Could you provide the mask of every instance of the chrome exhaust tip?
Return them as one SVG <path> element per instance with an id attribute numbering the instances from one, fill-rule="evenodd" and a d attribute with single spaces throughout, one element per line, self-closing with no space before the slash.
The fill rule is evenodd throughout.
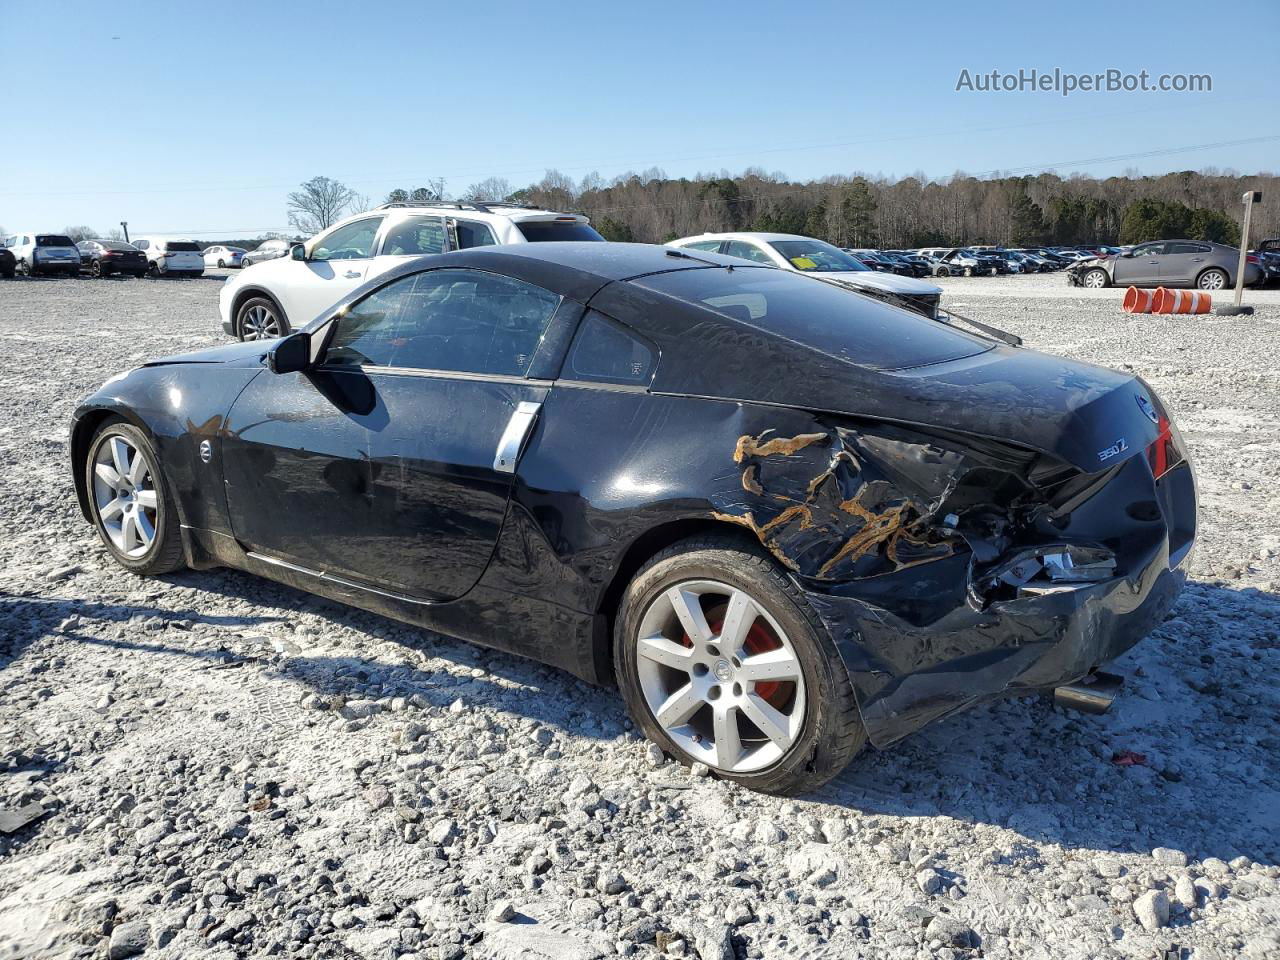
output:
<path id="1" fill-rule="evenodd" d="M 1118 695 L 1123 683 L 1123 677 L 1103 672 L 1095 672 L 1074 683 L 1054 688 L 1054 701 L 1058 706 L 1080 712 L 1098 715 L 1107 712 Z"/>

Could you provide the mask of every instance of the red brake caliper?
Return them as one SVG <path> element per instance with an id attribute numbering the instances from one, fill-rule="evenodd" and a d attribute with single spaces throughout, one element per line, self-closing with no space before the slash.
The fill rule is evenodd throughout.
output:
<path id="1" fill-rule="evenodd" d="M 762 618 L 758 618 L 749 630 L 744 642 L 744 651 L 749 656 L 781 648 L 782 644 Z M 789 694 L 790 681 L 769 680 L 756 682 L 753 689 L 760 697 L 779 709 L 783 708 Z M 717 608 L 708 619 L 708 628 L 717 635 L 723 627 L 723 608 Z M 681 644 L 692 649 L 693 645 L 691 638 L 686 633 L 681 636 Z"/>

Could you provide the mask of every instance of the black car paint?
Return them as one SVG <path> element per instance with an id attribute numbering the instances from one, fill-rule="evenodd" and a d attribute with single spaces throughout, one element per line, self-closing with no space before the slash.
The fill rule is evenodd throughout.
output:
<path id="1" fill-rule="evenodd" d="M 539 659 L 598 683 L 611 681 L 608 627 L 622 587 L 645 556 L 688 533 L 719 529 L 757 538 L 802 587 L 845 658 L 872 743 L 886 745 L 937 717 L 988 697 L 1071 682 L 1129 647 L 1157 622 L 1178 592 L 1195 530 L 1195 492 L 1186 462 L 1156 482 L 1141 452 L 1157 433 L 1134 395 L 1151 392 L 1136 377 L 974 338 L 971 355 L 919 368 L 875 372 L 662 292 L 662 275 L 672 271 L 769 269 L 710 254 L 681 258 L 637 244 L 550 244 L 463 251 L 406 262 L 355 292 L 329 315 L 402 275 L 445 265 L 491 269 L 538 284 L 565 297 L 527 379 L 348 370 L 272 375 L 262 361 L 277 342 L 237 344 L 155 362 L 105 386 L 78 409 L 72 433 L 72 458 L 82 464 L 94 426 L 114 411 L 152 435 L 177 501 L 192 566 L 231 565 L 433 630 Z M 577 383 L 558 378 L 569 340 L 587 303 L 656 343 L 661 357 L 649 388 Z M 1116 557 L 1116 576 L 1101 583 L 1013 591 L 991 588 L 984 578 L 1011 554 L 1056 543 L 1110 549 Z M 495 441 L 516 401 L 540 398 L 543 409 L 513 477 L 493 472 Z M 1080 490 L 1080 476 L 1107 481 L 1062 518 L 1046 505 Z M 1119 439 L 1128 452 L 1104 464 L 1098 456 Z M 77 494 L 90 517 L 82 469 L 75 470 Z M 866 309 L 907 312 L 861 297 Z"/>

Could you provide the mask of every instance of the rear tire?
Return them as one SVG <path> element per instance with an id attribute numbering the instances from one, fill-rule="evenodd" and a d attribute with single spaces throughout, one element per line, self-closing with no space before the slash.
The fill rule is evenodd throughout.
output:
<path id="1" fill-rule="evenodd" d="M 93 260 L 90 265 L 90 273 L 93 278 L 98 279 L 102 279 L 110 275 L 102 269 L 101 261 Z"/>
<path id="2" fill-rule="evenodd" d="M 141 576 L 155 576 L 185 568 L 178 514 L 153 446 L 144 432 L 124 420 L 110 419 L 100 426 L 91 443 L 84 467 L 86 490 L 95 529 L 114 560 L 127 570 Z"/>
<path id="3" fill-rule="evenodd" d="M 837 775 L 861 750 L 866 741 L 848 674 L 832 639 L 803 594 L 769 557 L 744 539 L 730 535 L 712 535 L 683 540 L 655 555 L 638 571 L 624 593 L 615 623 L 614 658 L 616 677 L 630 715 L 647 737 L 682 763 L 704 762 L 719 776 L 768 794 L 795 795 L 810 792 Z M 671 589 L 680 586 L 685 589 L 673 595 L 697 606 L 707 628 L 705 637 L 692 635 L 675 612 Z M 761 652 L 785 659 L 790 680 L 772 672 L 759 677 Z M 734 640 L 725 635 L 737 603 L 750 612 Z M 777 720 L 773 738 L 755 720 Z M 686 718 L 681 703 L 697 704 Z M 665 711 L 669 718 L 665 725 L 656 718 Z M 661 623 L 661 636 L 652 632 Z"/>
<path id="4" fill-rule="evenodd" d="M 217 268 L 221 269 L 225 269 L 225 264 L 224 260 L 220 259 L 217 262 Z"/>
<path id="5" fill-rule="evenodd" d="M 1201 273 L 1197 279 L 1196 286 L 1202 290 L 1215 291 L 1225 289 L 1229 286 L 1230 281 L 1226 272 L 1219 268 L 1210 268 Z"/>

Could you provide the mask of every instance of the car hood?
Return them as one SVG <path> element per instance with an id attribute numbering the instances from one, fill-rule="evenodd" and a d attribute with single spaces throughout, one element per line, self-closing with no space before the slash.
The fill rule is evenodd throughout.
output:
<path id="1" fill-rule="evenodd" d="M 189 353 L 172 355 L 149 361 L 142 366 L 148 367 L 181 364 L 214 364 L 219 363 L 258 364 L 277 340 L 237 342 Z"/>
<path id="2" fill-rule="evenodd" d="M 867 287 L 892 293 L 913 296 L 940 295 L 943 290 L 938 286 L 915 279 L 890 273 L 856 271 L 858 272 L 810 272 L 805 275 L 834 281 L 856 287 Z"/>

